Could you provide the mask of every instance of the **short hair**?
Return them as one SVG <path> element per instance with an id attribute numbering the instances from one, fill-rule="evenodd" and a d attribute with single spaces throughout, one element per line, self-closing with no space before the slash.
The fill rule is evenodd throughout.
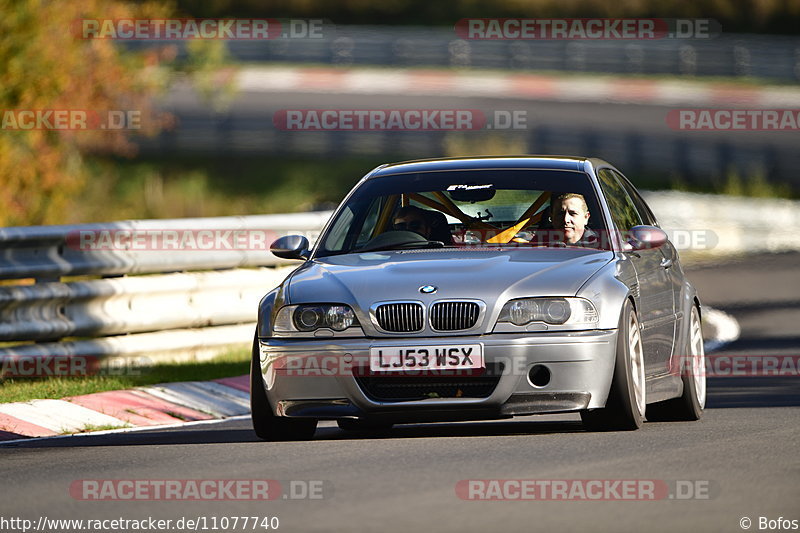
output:
<path id="1" fill-rule="evenodd" d="M 398 218 L 413 214 L 418 216 L 424 220 L 426 224 L 430 224 L 427 215 L 428 211 L 416 206 L 408 205 L 400 208 L 395 214 L 393 218 Z"/>
<path id="2" fill-rule="evenodd" d="M 582 205 L 585 212 L 589 212 L 588 206 L 585 199 L 583 195 L 576 193 L 564 193 L 556 197 L 555 202 L 551 202 L 551 205 L 559 205 L 563 202 L 570 199 L 575 198 L 579 199 Z"/>

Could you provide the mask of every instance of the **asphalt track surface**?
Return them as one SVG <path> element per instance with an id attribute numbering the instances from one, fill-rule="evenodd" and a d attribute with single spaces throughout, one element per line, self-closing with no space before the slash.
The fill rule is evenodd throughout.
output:
<path id="1" fill-rule="evenodd" d="M 247 420 L 233 420 L 180 428 L 43 440 L 0 446 L 2 481 L 1 518 L 54 519 L 172 519 L 205 517 L 210 532 L 213 517 L 278 516 L 281 531 L 743 531 L 739 520 L 749 517 L 752 530 L 759 530 L 759 518 L 800 520 L 800 462 L 797 443 L 800 435 L 800 382 L 797 377 L 717 378 L 710 380 L 708 409 L 700 423 L 647 423 L 637 432 L 587 433 L 573 414 L 518 418 L 505 421 L 400 426 L 380 433 L 347 433 L 326 422 L 310 442 L 264 443 L 257 440 Z M 796 324 L 800 323 L 800 253 L 755 256 L 690 269 L 690 274 L 705 302 L 735 315 L 742 328 L 741 339 L 723 349 L 724 354 L 800 354 L 800 338 Z M 280 493 L 275 501 L 82 501 L 70 496 L 69 485 L 80 479 L 270 479 L 280 481 L 284 495 L 291 496 L 289 481 L 322 481 L 322 499 L 284 499 Z M 458 481 L 472 479 L 609 480 L 664 480 L 673 496 L 653 501 L 474 501 L 459 499 L 455 489 Z M 682 500 L 678 485 L 708 497 Z M 74 529 L 51 527 L 42 531 L 66 531 Z M 168 531 L 184 531 L 173 524 Z"/>

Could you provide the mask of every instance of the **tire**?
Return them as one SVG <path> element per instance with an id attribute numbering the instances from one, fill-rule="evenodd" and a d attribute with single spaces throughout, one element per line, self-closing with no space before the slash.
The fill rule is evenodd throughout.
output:
<path id="1" fill-rule="evenodd" d="M 375 420 L 349 419 L 339 419 L 337 422 L 338 427 L 343 430 L 350 431 L 383 431 L 391 429 L 394 424 L 387 422 L 383 422 Z"/>
<path id="2" fill-rule="evenodd" d="M 266 441 L 281 441 L 308 440 L 312 438 L 316 430 L 317 420 L 313 419 L 280 417 L 273 414 L 264 387 L 263 379 L 260 369 L 260 362 L 257 336 L 253 344 L 250 372 L 250 387 L 251 417 L 254 430 L 259 438 Z"/>
<path id="3" fill-rule="evenodd" d="M 683 391 L 680 397 L 650 405 L 647 411 L 647 421 L 695 421 L 700 419 L 705 406 L 706 398 L 706 380 L 705 357 L 703 345 L 701 322 L 698 309 L 693 307 L 691 312 L 686 346 L 685 355 L 679 354 L 679 365 L 683 387 Z"/>
<path id="4" fill-rule="evenodd" d="M 630 300 L 626 300 L 621 313 L 618 331 L 616 356 L 614 372 L 608 398 L 604 408 L 581 411 L 581 418 L 585 428 L 592 431 L 606 431 L 635 430 L 641 427 L 644 418 L 646 405 L 646 396 L 643 351 L 640 328 L 637 314 Z"/>

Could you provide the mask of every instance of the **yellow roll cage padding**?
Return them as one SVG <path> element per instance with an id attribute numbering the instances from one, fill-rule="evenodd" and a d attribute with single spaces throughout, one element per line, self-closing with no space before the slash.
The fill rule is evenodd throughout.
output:
<path id="1" fill-rule="evenodd" d="M 543 215 L 544 211 L 536 213 L 552 195 L 549 191 L 544 191 L 519 218 L 515 224 L 499 233 L 491 238 L 487 239 L 487 243 L 499 243 L 504 244 L 509 242 L 521 229 L 530 224 L 538 223 Z"/>
<path id="2" fill-rule="evenodd" d="M 372 233 L 372 238 L 384 232 L 390 217 L 394 210 L 394 206 L 398 199 L 399 195 L 390 195 L 380 214 L 376 225 Z"/>
<path id="3" fill-rule="evenodd" d="M 493 230 L 498 231 L 498 227 L 483 221 L 475 220 L 464 212 L 457 206 L 441 191 L 432 191 L 437 201 L 417 193 L 413 193 L 398 195 L 391 195 L 382 209 L 372 235 L 374 237 L 385 232 L 399 196 L 402 206 L 408 206 L 411 200 L 456 218 L 471 229 Z M 497 243 L 504 244 L 509 242 L 521 229 L 530 224 L 538 223 L 545 212 L 536 213 L 550 198 L 552 193 L 544 191 L 539 196 L 518 219 L 516 223 L 510 227 L 487 239 L 487 243 Z"/>

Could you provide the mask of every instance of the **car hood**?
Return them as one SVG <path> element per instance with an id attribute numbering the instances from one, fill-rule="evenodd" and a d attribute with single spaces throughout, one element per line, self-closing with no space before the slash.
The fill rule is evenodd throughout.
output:
<path id="1" fill-rule="evenodd" d="M 296 271 L 288 281 L 287 292 L 289 303 L 346 303 L 365 310 L 377 302 L 391 300 L 416 300 L 425 302 L 450 298 L 468 298 L 484 300 L 489 310 L 511 298 L 530 296 L 574 296 L 582 285 L 596 272 L 613 258 L 614 253 L 576 248 L 560 249 L 469 250 L 451 249 L 394 251 L 332 256 L 310 261 Z M 437 287 L 434 294 L 422 294 L 419 289 L 425 285 Z"/>

